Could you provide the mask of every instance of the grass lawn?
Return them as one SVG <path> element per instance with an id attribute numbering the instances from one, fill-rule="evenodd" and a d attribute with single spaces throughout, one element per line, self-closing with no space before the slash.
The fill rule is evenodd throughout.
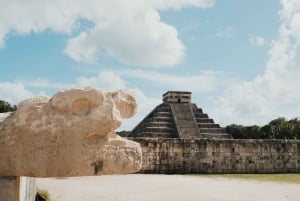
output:
<path id="1" fill-rule="evenodd" d="M 274 182 L 278 182 L 293 183 L 300 184 L 300 174 L 225 174 L 213 175 L 215 174 L 209 175 L 210 174 L 204 175 L 205 174 L 199 176 L 210 177 L 215 177 L 233 179 L 246 179 L 260 181 Z"/>

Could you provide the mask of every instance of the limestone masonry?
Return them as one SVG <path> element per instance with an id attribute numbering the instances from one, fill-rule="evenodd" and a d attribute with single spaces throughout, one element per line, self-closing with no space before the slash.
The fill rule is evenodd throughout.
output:
<path id="1" fill-rule="evenodd" d="M 224 174 L 231 173 L 300 173 L 300 140 L 244 140 L 222 139 L 195 139 L 153 138 L 132 138 L 141 144 L 143 153 L 143 166 L 141 173 L 185 174 L 196 173 L 220 173 Z"/>
<path id="2" fill-rule="evenodd" d="M 169 91 L 163 94 L 163 103 L 154 108 L 132 131 L 128 137 L 149 137 L 172 138 L 209 138 L 213 139 L 224 138 L 230 139 L 233 137 L 231 135 L 227 134 L 225 129 L 220 127 L 219 124 L 214 123 L 214 120 L 209 118 L 207 114 L 203 113 L 202 109 L 197 107 L 197 105 L 191 102 L 191 92 Z"/>
<path id="3" fill-rule="evenodd" d="M 122 119 L 131 117 L 136 112 L 136 102 L 134 97 L 128 92 L 123 90 L 105 93 L 101 91 L 91 88 L 79 88 L 59 92 L 51 98 L 45 97 L 35 97 L 24 101 L 19 104 L 16 112 L 10 114 L 0 122 L 0 176 L 17 176 L 50 177 L 84 176 L 109 174 L 130 173 L 138 171 L 141 167 L 142 154 L 140 144 L 120 137 L 115 134 L 114 130 L 120 126 Z"/>

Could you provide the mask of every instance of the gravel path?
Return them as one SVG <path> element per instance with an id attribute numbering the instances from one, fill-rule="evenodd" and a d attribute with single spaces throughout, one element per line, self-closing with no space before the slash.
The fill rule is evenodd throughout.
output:
<path id="1" fill-rule="evenodd" d="M 184 175 L 150 175 L 134 174 L 132 175 L 119 175 L 92 177 L 77 177 L 61 179 L 49 178 L 43 178 L 37 179 L 37 184 L 38 188 L 45 189 L 49 191 L 53 201 L 300 201 L 300 184 L 275 183 L 267 182 L 260 182 L 236 179 L 212 178 L 198 176 Z"/>

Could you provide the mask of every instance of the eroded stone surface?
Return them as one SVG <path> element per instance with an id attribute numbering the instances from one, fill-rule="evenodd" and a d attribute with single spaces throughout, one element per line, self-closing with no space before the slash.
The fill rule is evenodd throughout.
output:
<path id="1" fill-rule="evenodd" d="M 141 167 L 141 149 L 138 143 L 127 140 L 116 135 L 114 130 L 120 126 L 122 119 L 131 117 L 136 112 L 136 103 L 134 97 L 127 92 L 123 90 L 105 93 L 92 88 L 85 88 L 81 89 L 72 89 L 59 92 L 51 98 L 47 97 L 35 97 L 21 102 L 18 106 L 18 110 L 0 121 L 0 176 L 25 176 L 48 177 L 84 176 L 109 174 L 130 173 L 138 171 Z"/>

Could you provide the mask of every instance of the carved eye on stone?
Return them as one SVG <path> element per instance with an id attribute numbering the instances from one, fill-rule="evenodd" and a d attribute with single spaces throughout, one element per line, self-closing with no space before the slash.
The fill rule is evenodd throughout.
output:
<path id="1" fill-rule="evenodd" d="M 83 116 L 88 114 L 90 112 L 91 108 L 91 104 L 89 100 L 87 99 L 78 99 L 74 101 L 72 105 L 72 113 L 79 116 Z"/>
<path id="2" fill-rule="evenodd" d="M 93 108 L 96 108 L 101 106 L 104 100 L 104 96 L 103 92 L 90 88 L 82 88 L 78 89 L 73 89 L 62 91 L 59 92 L 52 97 L 50 101 L 50 104 L 53 109 L 58 112 L 67 113 L 71 113 L 76 115 L 80 115 L 80 116 L 88 114 Z"/>

